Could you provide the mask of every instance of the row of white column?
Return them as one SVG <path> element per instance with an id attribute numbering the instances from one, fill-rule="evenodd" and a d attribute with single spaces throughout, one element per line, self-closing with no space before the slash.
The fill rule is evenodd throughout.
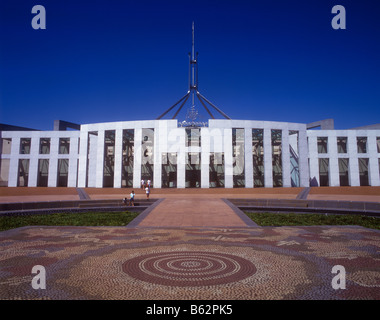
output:
<path id="1" fill-rule="evenodd" d="M 39 159 L 48 159 L 49 161 L 48 187 L 56 187 L 58 178 L 58 159 L 68 159 L 69 163 L 68 174 L 68 187 L 76 187 L 77 183 L 78 153 L 74 151 L 78 151 L 78 137 L 70 137 L 70 150 L 74 150 L 68 154 L 58 154 L 59 144 L 59 137 L 50 137 L 50 150 L 49 154 L 39 154 L 40 142 L 40 136 L 31 137 L 30 154 L 20 154 L 20 145 L 21 137 L 13 137 L 10 158 L 8 185 L 10 187 L 15 187 L 18 185 L 19 173 L 19 159 L 29 159 L 28 186 L 31 187 L 36 187 L 38 183 Z"/>
<path id="2" fill-rule="evenodd" d="M 339 171 L 339 158 L 349 159 L 349 168 L 348 172 L 349 176 L 349 186 L 360 186 L 359 158 L 369 158 L 369 163 L 368 164 L 369 168 L 368 173 L 369 185 L 374 186 L 380 186 L 379 161 L 379 157 L 376 140 L 376 136 L 372 135 L 367 137 L 367 153 L 357 153 L 357 134 L 353 131 L 347 133 L 347 143 L 348 153 L 338 153 L 337 140 L 337 134 L 327 136 L 328 138 L 328 154 L 318 153 L 317 136 L 309 136 L 310 170 L 310 177 L 315 178 L 319 182 L 319 158 L 329 158 L 329 186 L 340 186 Z"/>
<path id="3" fill-rule="evenodd" d="M 151 179 L 155 188 L 161 187 L 161 168 L 161 154 L 174 151 L 177 153 L 177 188 L 186 188 L 186 156 L 188 152 L 201 152 L 201 188 L 209 188 L 209 165 L 210 153 L 224 152 L 225 188 L 233 188 L 233 161 L 232 128 L 217 130 L 218 134 L 222 131 L 223 138 L 213 136 L 210 128 L 201 128 L 201 147 L 185 147 L 185 129 L 176 130 L 179 138 L 175 142 L 180 146 L 176 149 L 171 148 L 168 142 L 169 136 L 166 128 L 157 127 L 154 131 L 154 139 L 155 143 L 153 149 L 154 173 Z M 97 131 L 96 152 L 92 152 L 90 156 L 95 158 L 95 165 L 92 172 L 95 173 L 95 180 L 91 185 L 87 183 L 89 142 L 89 134 L 85 131 L 80 132 L 80 150 L 78 176 L 78 187 L 93 186 L 99 188 L 103 187 L 105 130 Z M 252 149 L 252 128 L 246 128 L 244 139 L 245 188 L 254 188 Z M 301 187 L 309 186 L 309 179 L 306 131 L 299 131 L 299 137 L 298 141 L 300 182 Z M 139 188 L 141 179 L 142 149 L 143 128 L 134 128 L 134 153 L 133 188 Z M 273 187 L 271 129 L 264 129 L 264 165 L 265 187 Z M 114 178 L 114 188 L 120 188 L 122 183 L 122 149 L 123 129 L 115 129 Z M 289 143 L 289 130 L 282 130 L 282 174 L 284 187 L 291 187 L 291 175 Z"/>

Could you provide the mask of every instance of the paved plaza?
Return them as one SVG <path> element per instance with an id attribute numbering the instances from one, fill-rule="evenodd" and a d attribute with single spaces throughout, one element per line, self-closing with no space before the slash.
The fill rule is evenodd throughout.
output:
<path id="1" fill-rule="evenodd" d="M 157 192 L 156 196 L 162 199 L 143 213 L 127 227 L 49 227 L 31 226 L 0 232 L 0 299 L 44 299 L 63 300 L 86 299 L 167 300 L 227 300 L 280 299 L 291 300 L 380 299 L 380 231 L 356 226 L 265 227 L 260 227 L 222 200 L 233 196 L 224 194 L 173 193 L 164 197 Z M 43 266 L 46 271 L 46 289 L 33 289 L 31 284 L 33 279 L 32 268 L 37 265 Z M 345 273 L 345 288 L 335 289 L 332 284 L 343 281 L 336 278 L 342 272 L 333 270 L 334 266 L 343 266 Z M 288 193 L 285 197 L 294 197 Z"/>

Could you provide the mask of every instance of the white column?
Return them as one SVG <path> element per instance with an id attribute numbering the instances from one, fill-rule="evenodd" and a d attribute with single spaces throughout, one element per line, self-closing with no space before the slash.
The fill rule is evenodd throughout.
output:
<path id="1" fill-rule="evenodd" d="M 122 142 L 123 136 L 123 130 L 121 129 L 116 129 L 115 132 L 115 144 L 114 173 L 114 180 L 113 185 L 114 183 L 114 188 L 121 188 L 122 162 L 122 154 L 123 140 Z"/>
<path id="2" fill-rule="evenodd" d="M 313 181 L 315 179 L 319 187 L 320 184 L 319 173 L 319 161 L 317 143 L 317 137 L 315 136 L 310 136 L 308 137 L 309 155 L 310 175 L 310 179 Z M 302 141 L 301 137 L 300 136 L 300 141 Z"/>
<path id="3" fill-rule="evenodd" d="M 68 187 L 76 187 L 78 182 L 77 181 L 78 173 L 79 167 L 78 169 L 79 164 L 78 145 L 79 141 L 78 137 L 71 137 L 70 140 L 70 148 L 69 158 L 68 179 Z"/>
<path id="4" fill-rule="evenodd" d="M 178 145 L 176 143 L 177 155 L 177 188 L 185 188 L 186 186 L 186 136 L 185 129 L 179 128 L 174 131 L 177 133 L 176 138 L 180 139 L 179 140 Z"/>
<path id="5" fill-rule="evenodd" d="M 328 138 L 328 144 L 329 166 L 329 186 L 340 186 L 339 170 L 339 166 L 337 148 L 337 139 L 335 135 L 329 133 Z"/>
<path id="6" fill-rule="evenodd" d="M 29 166 L 28 187 L 36 187 L 37 185 L 38 167 L 39 149 L 40 141 L 40 137 L 38 136 L 32 136 L 31 140 L 30 161 Z"/>
<path id="7" fill-rule="evenodd" d="M 265 187 L 270 188 L 274 187 L 273 186 L 273 181 L 272 154 L 272 148 L 271 133 L 271 129 L 264 129 L 264 137 L 263 141 L 264 151 L 264 179 Z"/>
<path id="8" fill-rule="evenodd" d="M 97 147 L 96 166 L 96 188 L 101 188 L 103 187 L 104 167 L 104 162 L 105 142 L 105 131 L 103 130 L 99 130 L 98 133 Z"/>
<path id="9" fill-rule="evenodd" d="M 8 186 L 11 187 L 17 187 L 18 179 L 18 166 L 19 162 L 20 142 L 20 138 L 18 137 L 14 137 L 16 138 L 12 138 L 11 154 L 9 168 Z"/>
<path id="10" fill-rule="evenodd" d="M 289 130 L 285 128 L 282 132 L 281 148 L 282 154 L 282 173 L 283 187 L 291 187 L 291 181 L 290 170 L 291 172 L 290 165 L 290 160 L 289 139 Z"/>
<path id="11" fill-rule="evenodd" d="M 166 130 L 166 125 L 167 124 L 163 123 L 160 125 L 155 127 L 154 130 L 154 134 L 153 155 L 153 186 L 156 188 L 161 188 L 162 182 L 162 167 L 161 144 L 160 146 L 161 140 L 167 140 L 167 135 L 164 133 L 168 130 Z"/>
<path id="12" fill-rule="evenodd" d="M 368 136 L 368 147 L 369 167 L 368 171 L 369 177 L 369 184 L 372 186 L 380 186 L 379 167 L 377 148 L 376 135 L 372 136 Z"/>
<path id="13" fill-rule="evenodd" d="M 201 153 L 201 188 L 209 188 L 210 183 L 209 182 L 209 175 L 210 153 L 210 136 L 208 128 L 201 128 L 201 149 L 200 147 Z"/>
<path id="14" fill-rule="evenodd" d="M 51 137 L 50 144 L 50 150 L 48 179 L 48 187 L 56 187 L 57 185 L 58 171 L 58 158 L 59 138 L 57 137 Z"/>
<path id="15" fill-rule="evenodd" d="M 233 156 L 232 135 L 232 129 L 230 128 L 226 128 L 228 129 L 224 129 L 224 149 L 225 171 L 225 188 L 233 188 Z"/>
<path id="16" fill-rule="evenodd" d="M 309 153 L 308 146 L 307 133 L 306 129 L 304 130 L 300 130 L 298 139 L 299 143 L 299 165 L 300 183 L 300 187 L 309 187 L 310 185 L 310 181 L 309 160 Z"/>
<path id="17" fill-rule="evenodd" d="M 86 187 L 87 173 L 88 141 L 88 131 L 81 131 L 80 134 L 79 156 L 78 171 L 77 176 L 78 174 L 78 179 L 77 186 L 80 188 L 84 188 Z M 69 178 L 70 184 L 73 184 L 72 180 L 73 178 L 71 173 L 70 175 L 70 169 L 69 172 Z M 70 148 L 70 153 L 72 153 L 71 149 L 71 145 Z M 71 138 L 70 145 L 72 141 L 72 139 Z M 70 166 L 72 165 L 70 160 Z"/>
<path id="18" fill-rule="evenodd" d="M 360 186 L 359 168 L 358 159 L 357 148 L 356 131 L 349 131 L 348 134 L 347 142 L 348 146 L 347 145 L 349 156 L 349 178 L 350 186 Z"/>
<path id="19" fill-rule="evenodd" d="M 244 142 L 245 144 L 244 149 L 245 155 L 244 153 L 245 159 L 245 187 L 248 188 L 252 188 L 254 187 L 253 174 L 253 165 L 252 144 L 252 128 L 245 128 L 245 133 Z"/>

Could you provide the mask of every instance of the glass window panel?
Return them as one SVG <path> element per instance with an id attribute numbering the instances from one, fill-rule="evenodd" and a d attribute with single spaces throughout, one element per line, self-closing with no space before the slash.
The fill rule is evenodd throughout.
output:
<path id="1" fill-rule="evenodd" d="M 49 159 L 39 159 L 38 163 L 38 167 L 37 186 L 40 187 L 47 187 L 48 183 L 49 165 Z"/>
<path id="2" fill-rule="evenodd" d="M 59 138 L 59 154 L 69 154 L 70 146 L 70 138 Z"/>
<path id="3" fill-rule="evenodd" d="M 245 129 L 237 128 L 233 128 L 232 131 L 233 155 L 233 187 L 236 188 L 241 187 L 245 187 L 245 133 Z"/>
<path id="4" fill-rule="evenodd" d="M 366 153 L 367 151 L 367 137 L 357 137 L 357 152 L 360 153 Z"/>
<path id="5" fill-rule="evenodd" d="M 216 187 L 224 187 L 225 185 L 224 170 L 224 153 L 211 153 L 210 155 L 209 172 L 209 186 L 213 188 Z"/>
<path id="6" fill-rule="evenodd" d="M 189 147 L 193 146 L 196 147 L 200 147 L 201 145 L 201 129 L 199 128 L 186 128 L 186 145 Z"/>
<path id="7" fill-rule="evenodd" d="M 104 160 L 103 183 L 103 187 L 113 187 L 114 181 L 114 175 L 115 141 L 115 130 L 106 130 L 105 132 L 104 145 Z"/>
<path id="8" fill-rule="evenodd" d="M 151 181 L 151 185 L 153 184 L 154 166 L 154 128 L 143 128 L 142 131 L 142 150 L 141 173 L 141 179 L 145 181 L 146 184 L 149 179 Z"/>
<path id="9" fill-rule="evenodd" d="M 347 153 L 347 137 L 337 137 L 337 145 L 338 153 Z"/>
<path id="10" fill-rule="evenodd" d="M 360 182 L 360 186 L 369 186 L 369 180 L 368 167 L 369 159 L 367 158 L 360 158 L 358 159 L 359 167 L 359 172 Z"/>
<path id="11" fill-rule="evenodd" d="M 199 188 L 201 185 L 201 153 L 190 152 L 186 154 L 186 167 L 185 180 L 185 184 L 186 188 Z"/>
<path id="12" fill-rule="evenodd" d="M 317 139 L 318 153 L 327 153 L 327 149 L 328 139 L 327 137 L 318 137 Z"/>
<path id="13" fill-rule="evenodd" d="M 329 159 L 327 158 L 320 158 L 319 161 L 319 170 L 320 186 L 329 186 Z"/>
<path id="14" fill-rule="evenodd" d="M 254 187 L 264 187 L 264 154 L 263 133 L 263 129 L 252 129 L 252 145 L 253 165 L 253 169 Z"/>
<path id="15" fill-rule="evenodd" d="M 18 186 L 21 187 L 28 186 L 29 165 L 29 159 L 19 159 L 18 174 Z"/>
<path id="16" fill-rule="evenodd" d="M 349 159 L 347 158 L 339 158 L 338 160 L 339 170 L 340 186 L 349 186 Z"/>
<path id="17" fill-rule="evenodd" d="M 20 154 L 30 154 L 31 142 L 31 138 L 21 138 L 20 141 Z"/>
<path id="18" fill-rule="evenodd" d="M 49 154 L 50 152 L 50 138 L 40 138 L 40 148 L 39 153 L 42 154 Z"/>
<path id="19" fill-rule="evenodd" d="M 177 153 L 162 153 L 162 187 L 165 188 L 176 188 L 177 186 Z"/>
<path id="20" fill-rule="evenodd" d="M 282 131 L 280 130 L 271 130 L 272 146 L 272 167 L 273 183 L 273 187 L 282 187 L 283 183 L 282 182 Z"/>
<path id="21" fill-rule="evenodd" d="M 58 159 L 58 166 L 57 175 L 58 173 L 57 180 L 57 186 L 60 187 L 67 187 L 68 181 L 68 176 L 69 160 L 67 159 Z"/>
<path id="22" fill-rule="evenodd" d="M 123 130 L 123 134 L 122 165 L 122 187 L 133 187 L 133 179 L 134 157 L 134 129 L 127 129 Z"/>

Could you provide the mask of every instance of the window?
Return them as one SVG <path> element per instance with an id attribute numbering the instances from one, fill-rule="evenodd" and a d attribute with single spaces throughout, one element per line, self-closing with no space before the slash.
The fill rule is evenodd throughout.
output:
<path id="1" fill-rule="evenodd" d="M 123 131 L 123 135 L 122 158 L 122 187 L 133 187 L 133 179 L 134 157 L 134 129 L 124 129 Z"/>
<path id="2" fill-rule="evenodd" d="M 161 160 L 162 168 L 162 187 L 165 188 L 173 188 L 177 187 L 177 153 L 162 153 L 162 162 Z"/>
<path id="3" fill-rule="evenodd" d="M 380 137 L 378 137 L 376 138 L 377 146 L 377 152 L 380 153 Z"/>
<path id="4" fill-rule="evenodd" d="M 186 128 L 186 142 L 187 147 L 192 147 L 190 146 L 199 147 L 201 146 L 201 131 L 199 128 L 195 128 L 189 129 L 191 128 Z"/>
<path id="5" fill-rule="evenodd" d="M 273 183 L 273 187 L 281 187 L 283 186 L 282 177 L 282 131 L 280 130 L 271 130 L 272 154 L 272 167 Z"/>
<path id="6" fill-rule="evenodd" d="M 70 138 L 60 138 L 59 141 L 59 154 L 69 154 L 70 146 Z"/>
<path id="7" fill-rule="evenodd" d="M 361 186 L 369 186 L 369 178 L 368 169 L 369 159 L 367 158 L 359 158 L 358 161 L 359 167 L 360 185 Z"/>
<path id="8" fill-rule="evenodd" d="M 30 159 L 19 159 L 18 174 L 18 179 L 17 186 L 20 187 L 24 187 L 28 186 L 29 165 L 29 160 Z"/>
<path id="9" fill-rule="evenodd" d="M 327 148 L 328 138 L 326 137 L 318 137 L 317 139 L 318 153 L 323 153 L 321 154 L 327 153 Z"/>
<path id="10" fill-rule="evenodd" d="M 347 137 L 337 137 L 337 145 L 338 153 L 347 153 Z"/>
<path id="11" fill-rule="evenodd" d="M 114 179 L 114 174 L 115 140 L 115 130 L 106 130 L 105 133 L 104 152 L 103 175 L 103 187 L 113 187 Z"/>
<path id="12" fill-rule="evenodd" d="M 69 159 L 58 159 L 57 181 L 57 186 L 60 187 L 67 187 L 68 183 L 68 175 L 69 163 Z"/>
<path id="13" fill-rule="evenodd" d="M 152 128 L 143 128 L 142 131 L 142 136 L 144 137 L 142 142 L 141 149 L 142 147 L 141 174 L 141 179 L 146 181 L 151 180 L 151 183 L 154 183 L 153 179 L 154 167 L 154 129 Z"/>
<path id="14" fill-rule="evenodd" d="M 224 178 L 224 153 L 210 153 L 209 174 L 209 186 L 212 187 L 224 187 L 225 183 Z"/>
<path id="15" fill-rule="evenodd" d="M 48 185 L 49 164 L 49 159 L 39 159 L 38 162 L 38 167 L 37 186 L 40 187 L 47 187 Z"/>
<path id="16" fill-rule="evenodd" d="M 254 187 L 264 187 L 264 158 L 263 135 L 263 129 L 252 129 L 252 144 L 253 166 L 253 171 Z"/>
<path id="17" fill-rule="evenodd" d="M 297 131 L 290 130 L 289 133 L 289 141 L 290 163 L 290 168 L 291 186 L 294 187 L 299 187 L 300 185 L 299 163 L 299 132 Z"/>
<path id="18" fill-rule="evenodd" d="M 245 155 L 244 151 L 245 137 L 245 129 L 232 128 L 233 163 L 233 187 L 245 187 Z"/>
<path id="19" fill-rule="evenodd" d="M 50 138 L 40 138 L 40 146 L 39 153 L 42 154 L 49 154 L 50 152 Z"/>
<path id="20" fill-rule="evenodd" d="M 192 188 L 201 187 L 201 153 L 196 153 L 190 152 L 186 154 L 186 161 L 185 182 L 185 187 L 188 188 Z"/>
<path id="21" fill-rule="evenodd" d="M 319 170 L 320 186 L 329 186 L 329 159 L 327 158 L 319 158 Z"/>
<path id="22" fill-rule="evenodd" d="M 339 158 L 338 160 L 339 170 L 340 186 L 349 186 L 349 159 L 347 158 Z"/>
<path id="23" fill-rule="evenodd" d="M 357 147 L 358 153 L 367 153 L 367 137 L 357 137 Z"/>
<path id="24" fill-rule="evenodd" d="M 21 138 L 20 141 L 20 154 L 30 154 L 31 142 L 31 138 Z"/>

